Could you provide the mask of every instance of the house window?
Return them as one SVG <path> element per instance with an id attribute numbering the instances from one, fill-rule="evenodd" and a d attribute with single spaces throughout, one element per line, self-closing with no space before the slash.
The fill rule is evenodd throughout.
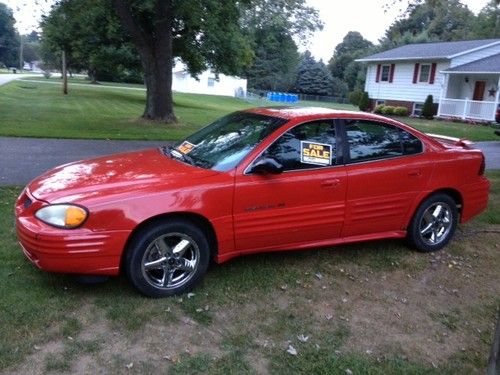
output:
<path id="1" fill-rule="evenodd" d="M 383 82 L 389 82 L 390 75 L 390 71 L 391 67 L 390 65 L 383 65 L 381 71 L 381 76 L 380 80 Z"/>
<path id="2" fill-rule="evenodd" d="M 215 84 L 216 79 L 212 77 L 209 77 L 208 80 L 208 87 L 212 87 L 216 85 Z"/>
<path id="3" fill-rule="evenodd" d="M 384 105 L 385 105 L 385 100 L 376 100 L 375 102 L 375 106 Z"/>
<path id="4" fill-rule="evenodd" d="M 414 103 L 413 105 L 413 109 L 412 114 L 413 116 L 420 117 L 422 112 L 423 104 L 424 103 Z"/>
<path id="5" fill-rule="evenodd" d="M 420 64 L 419 82 L 421 82 L 426 83 L 430 81 L 431 64 L 422 64 L 421 66 Z"/>

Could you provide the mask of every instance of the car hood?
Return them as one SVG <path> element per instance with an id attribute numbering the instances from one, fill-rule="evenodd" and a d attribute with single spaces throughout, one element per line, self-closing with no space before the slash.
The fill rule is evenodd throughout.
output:
<path id="1" fill-rule="evenodd" d="M 182 187 L 187 180 L 192 184 L 194 180 L 216 174 L 217 172 L 191 166 L 166 156 L 157 148 L 140 151 L 113 155 L 70 163 L 55 168 L 34 179 L 28 186 L 29 193 L 35 198 L 51 203 L 66 202 L 72 202 L 88 198 L 95 198 L 145 189 L 153 187 L 164 189 L 169 188 Z"/>

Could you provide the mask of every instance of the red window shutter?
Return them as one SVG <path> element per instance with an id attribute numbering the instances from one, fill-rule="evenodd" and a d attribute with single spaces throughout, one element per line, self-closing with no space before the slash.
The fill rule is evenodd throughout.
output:
<path id="1" fill-rule="evenodd" d="M 419 71 L 420 64 L 419 63 L 415 63 L 413 78 L 413 83 L 416 84 L 417 82 Z"/>
<path id="2" fill-rule="evenodd" d="M 433 84 L 435 80 L 436 66 L 437 65 L 436 63 L 432 63 L 430 75 L 430 78 L 429 83 L 432 84 Z"/>
<path id="3" fill-rule="evenodd" d="M 375 81 L 378 82 L 380 81 L 381 68 L 381 64 L 378 64 L 377 67 L 376 77 Z"/>
<path id="4" fill-rule="evenodd" d="M 393 81 L 395 68 L 395 64 L 391 64 L 390 69 L 389 83 L 392 83 Z"/>

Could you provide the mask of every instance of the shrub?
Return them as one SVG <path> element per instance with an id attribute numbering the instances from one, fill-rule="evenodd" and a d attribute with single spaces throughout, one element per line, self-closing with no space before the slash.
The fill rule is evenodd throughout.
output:
<path id="1" fill-rule="evenodd" d="M 384 106 L 384 108 L 382 110 L 382 114 L 387 115 L 393 115 L 394 113 L 395 107 L 391 106 Z"/>
<path id="2" fill-rule="evenodd" d="M 46 71 L 43 72 L 44 77 L 47 79 L 49 79 L 52 75 L 52 73 L 51 72 L 46 70 Z"/>
<path id="3" fill-rule="evenodd" d="M 360 110 L 363 111 L 367 111 L 370 107 L 370 100 L 367 92 L 363 92 L 359 101 L 359 103 L 358 105 Z"/>
<path id="4" fill-rule="evenodd" d="M 401 116 L 407 116 L 408 114 L 408 110 L 407 108 L 402 106 L 399 106 L 394 108 L 394 115 Z"/>
<path id="5" fill-rule="evenodd" d="M 374 109 L 374 113 L 378 114 L 382 114 L 385 106 L 384 104 L 379 104 L 381 105 L 377 105 Z"/>
<path id="6" fill-rule="evenodd" d="M 363 92 L 359 90 L 353 90 L 355 91 L 351 91 L 348 95 L 349 102 L 354 105 L 359 106 Z"/>
<path id="7" fill-rule="evenodd" d="M 432 120 L 434 116 L 433 100 L 433 96 L 432 95 L 428 95 L 425 101 L 421 111 L 422 117 L 426 118 L 427 119 Z"/>

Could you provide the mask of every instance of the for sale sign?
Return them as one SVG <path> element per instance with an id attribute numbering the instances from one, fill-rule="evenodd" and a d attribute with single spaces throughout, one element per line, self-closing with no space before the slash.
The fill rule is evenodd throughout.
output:
<path id="1" fill-rule="evenodd" d="M 316 143 L 318 142 L 301 141 L 301 162 L 304 163 L 325 166 L 331 165 L 332 155 L 332 146 L 328 144 Z"/>

